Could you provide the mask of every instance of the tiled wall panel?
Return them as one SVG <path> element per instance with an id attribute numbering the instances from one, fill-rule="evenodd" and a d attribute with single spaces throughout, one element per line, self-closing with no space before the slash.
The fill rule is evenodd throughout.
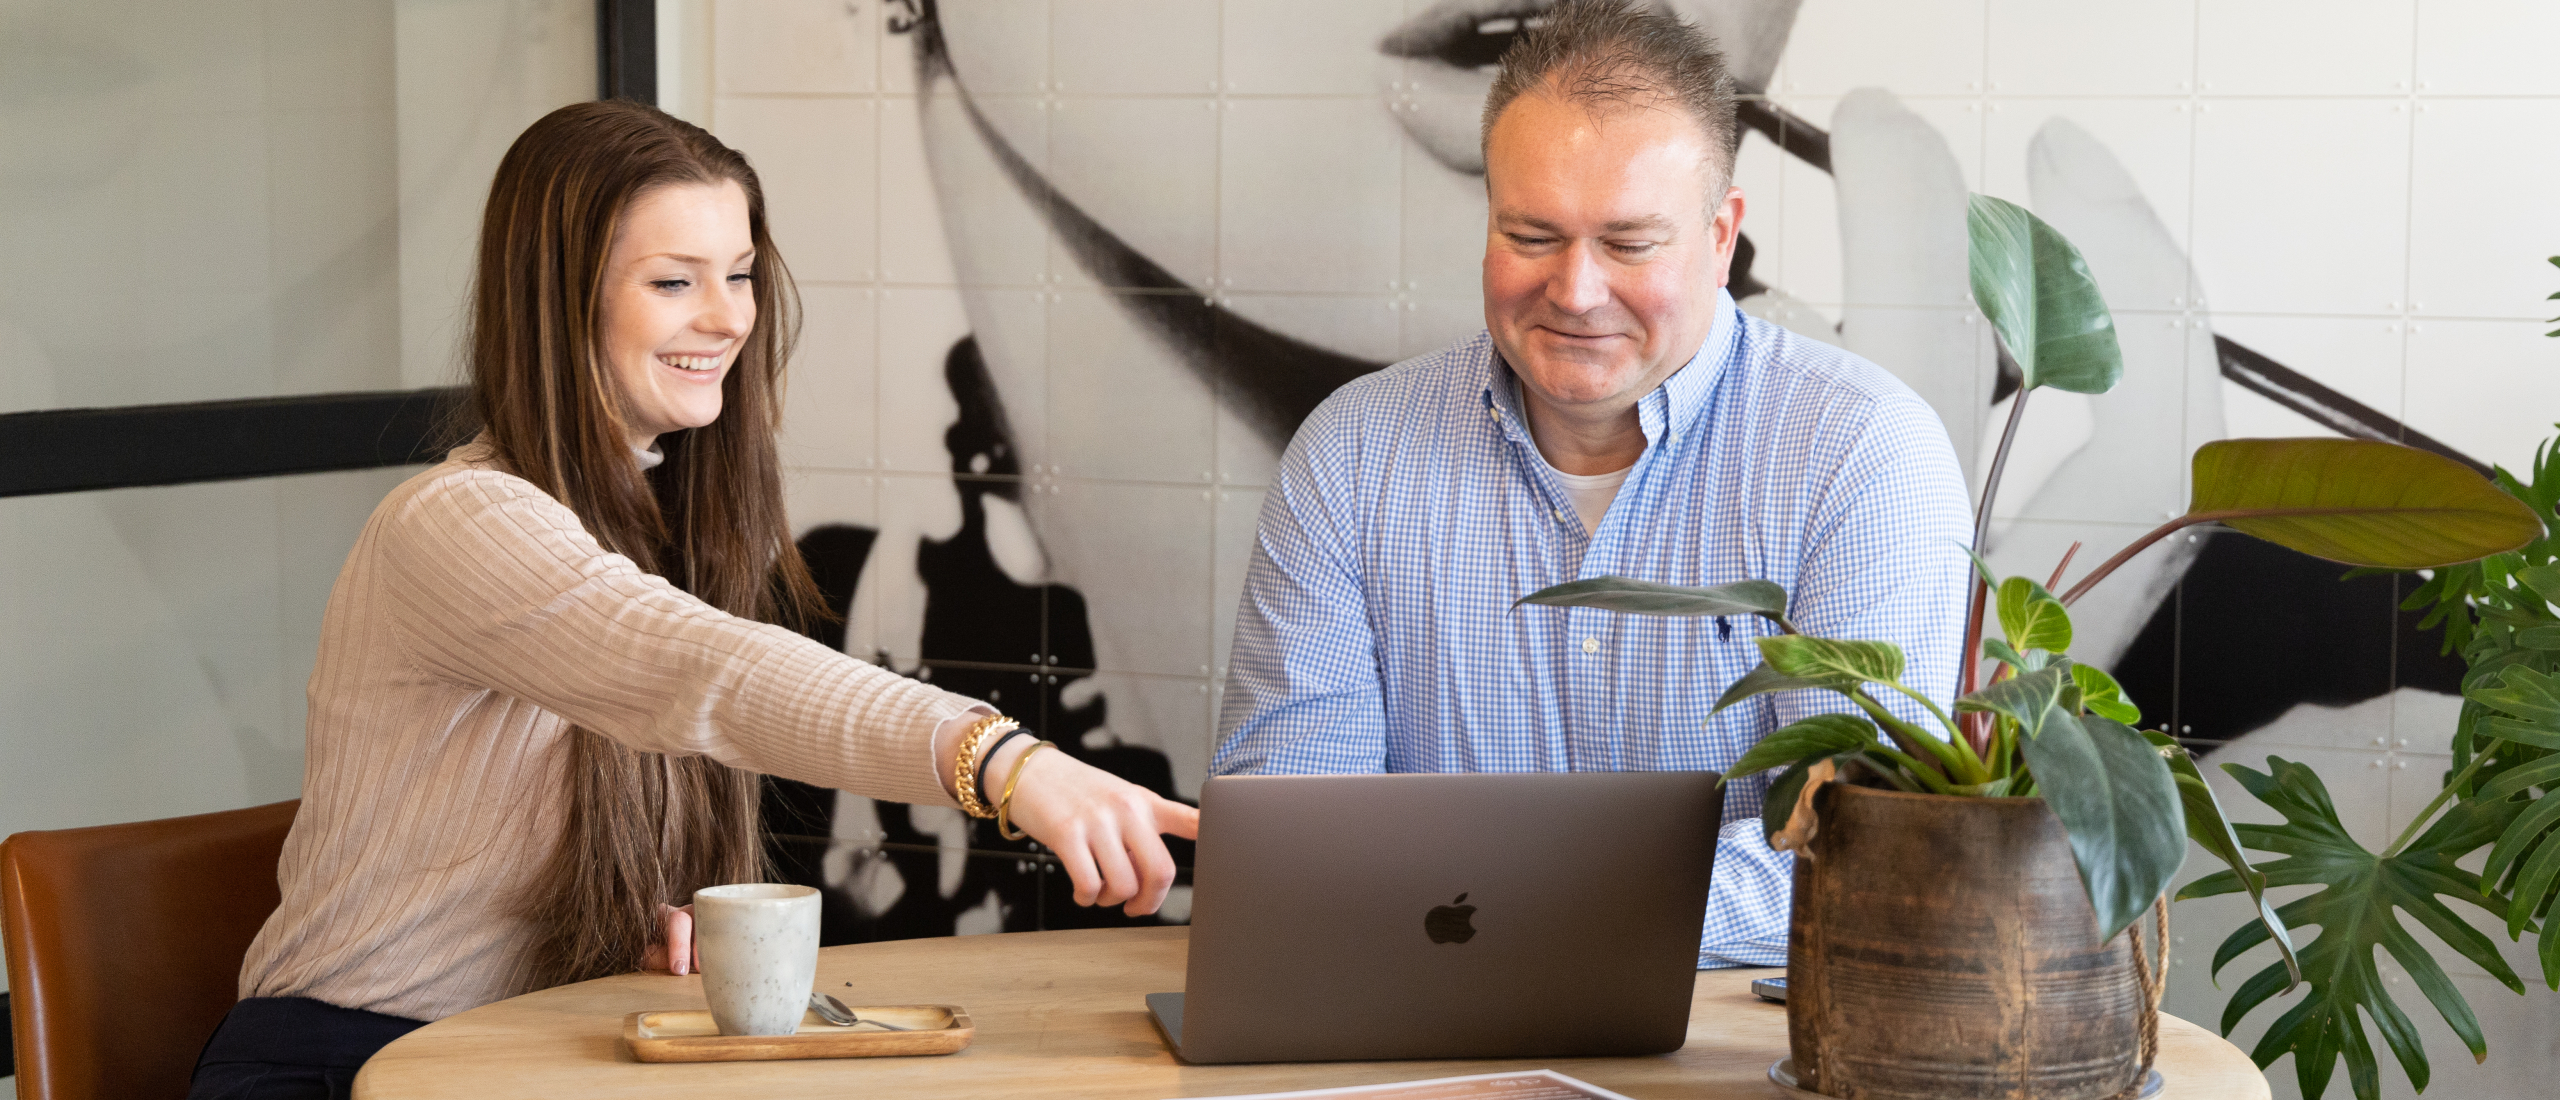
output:
<path id="1" fill-rule="evenodd" d="M 1448 34 L 1411 58 L 1381 47 L 1431 4 L 1363 0 L 939 0 L 948 55 L 919 58 L 918 5 L 715 0 L 713 128 L 756 155 L 775 191 L 777 229 L 813 304 L 788 438 L 802 526 L 842 522 L 876 530 L 847 645 L 895 668 L 1006 693 L 1007 706 L 1073 737 L 1070 749 L 1195 797 L 1208 753 L 1254 519 L 1287 425 L 1257 419 L 1248 364 L 1270 336 L 1378 366 L 1472 335 L 1480 326 L 1483 194 L 1474 127 L 1487 74 L 1451 62 L 1482 43 Z M 1990 556 L 2004 570 L 2043 574 L 2075 540 L 2082 568 L 2184 506 L 2184 456 L 2219 437 L 2319 432 L 2315 422 L 2222 373 L 2216 338 L 2241 343 L 2356 404 L 2473 457 L 2517 467 L 2560 416 L 2544 300 L 2559 282 L 2560 85 L 2546 48 L 2560 36 L 2552 6 L 2522 0 L 2174 1 L 2060 6 L 2030 0 L 1804 0 L 1763 6 L 1674 1 L 1716 27 L 1776 19 L 1788 32 L 1745 43 L 1750 92 L 1829 132 L 1835 160 L 1907 167 L 1843 180 L 1753 133 L 1743 141 L 1752 275 L 1773 292 L 1745 304 L 1811 336 L 1840 341 L 1887 365 L 1937 400 L 1960 452 L 1974 460 L 1997 432 L 1985 338 L 1955 287 L 1877 269 L 1927 228 L 1876 222 L 1897 177 L 1925 170 L 2033 206 L 2076 238 L 2118 312 L 2130 377 L 2116 394 L 2042 394 L 2021 439 Z M 2116 666 L 2154 723 L 2261 766 L 2270 752 L 2314 763 L 2368 842 L 2379 843 L 2434 792 L 2459 669 L 2394 609 L 2389 580 L 2339 584 L 2335 568 L 2221 534 L 2164 544 L 2080 606 L 2084 655 Z M 2495 1095 L 2498 1084 L 2560 1069 L 2549 997 L 2522 1001 L 2461 976 L 2492 1031 L 2490 1065 L 2476 1069 L 2431 1021 L 2438 1090 Z M 953 856 L 997 863 L 999 913 L 980 896 L 942 890 L 916 849 L 862 865 L 895 871 L 968 928 L 1058 926 L 1077 917 L 1020 857 Z M 2217 900 L 2181 906 L 2173 1009 L 2211 1019 L 2223 999 L 2201 972 L 2238 913 Z M 869 840 L 838 833 L 826 880 L 885 897 L 889 870 L 856 871 Z M 1030 620 L 978 628 L 1016 650 L 938 624 L 1000 607 Z M 906 814 L 847 799 L 838 818 Z"/>

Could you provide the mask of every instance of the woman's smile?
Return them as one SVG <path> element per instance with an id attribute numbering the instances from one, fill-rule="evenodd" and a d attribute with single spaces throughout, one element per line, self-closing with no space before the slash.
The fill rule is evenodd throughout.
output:
<path id="1" fill-rule="evenodd" d="M 691 381 L 716 381 L 727 361 L 728 351 L 723 351 L 696 353 L 661 353 L 658 357 L 660 362 L 688 376 Z"/>

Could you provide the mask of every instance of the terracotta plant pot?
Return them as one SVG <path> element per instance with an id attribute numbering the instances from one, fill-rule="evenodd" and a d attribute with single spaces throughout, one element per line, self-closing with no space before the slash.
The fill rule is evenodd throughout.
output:
<path id="1" fill-rule="evenodd" d="M 2127 935 L 2102 943 L 2062 825 L 2042 800 L 1919 795 L 1832 784 L 1817 795 L 1820 829 L 1795 864 L 1788 1007 L 1793 1065 L 1801 1087 L 1844 1100 L 1954 1098 L 2097 1100 L 2124 1095 L 2147 1071 L 2139 1049 L 2145 1004 Z"/>

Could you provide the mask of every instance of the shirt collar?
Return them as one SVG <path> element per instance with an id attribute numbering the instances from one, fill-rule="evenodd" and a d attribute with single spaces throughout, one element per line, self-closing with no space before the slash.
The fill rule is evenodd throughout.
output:
<path id="1" fill-rule="evenodd" d="M 1669 432 L 1684 434 L 1706 407 L 1716 384 L 1738 349 L 1742 314 L 1728 291 L 1720 287 L 1716 294 L 1715 318 L 1708 336 L 1690 361 L 1638 401 L 1638 412 L 1649 455 Z M 1491 352 L 1482 397 L 1487 409 L 1501 425 L 1501 430 L 1516 441 L 1533 447 L 1515 394 L 1514 373 L 1497 349 Z"/>

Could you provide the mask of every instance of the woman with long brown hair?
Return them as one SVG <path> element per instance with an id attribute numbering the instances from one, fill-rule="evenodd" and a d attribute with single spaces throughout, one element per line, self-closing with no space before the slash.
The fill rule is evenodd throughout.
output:
<path id="1" fill-rule="evenodd" d="M 239 1003 L 205 1049 L 195 1098 L 343 1097 L 366 1056 L 418 1024 L 533 989 L 652 966 L 688 969 L 691 921 L 676 905 L 699 887 L 765 878 L 757 772 L 989 817 L 999 809 L 1059 856 L 1081 902 L 1153 912 L 1174 873 L 1159 833 L 1194 835 L 1196 812 L 1051 751 L 983 705 L 855 660 L 789 630 L 826 614 L 786 527 L 774 438 L 797 305 L 748 162 L 701 129 L 639 104 L 596 101 L 556 110 L 522 134 L 499 166 L 484 216 L 467 349 L 480 435 L 390 494 L 370 518 L 333 590 L 311 684 L 304 799 L 279 863 L 283 899 L 246 956 Z"/>

